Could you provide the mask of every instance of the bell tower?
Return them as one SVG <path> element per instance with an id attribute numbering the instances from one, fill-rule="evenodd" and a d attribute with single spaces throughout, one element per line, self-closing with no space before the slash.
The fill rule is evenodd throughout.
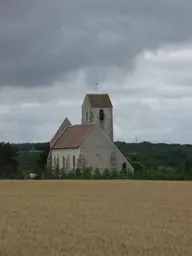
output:
<path id="1" fill-rule="evenodd" d="M 98 123 L 109 139 L 113 141 L 113 107 L 110 98 L 108 94 L 87 94 L 82 105 L 82 124 L 94 124 Z"/>

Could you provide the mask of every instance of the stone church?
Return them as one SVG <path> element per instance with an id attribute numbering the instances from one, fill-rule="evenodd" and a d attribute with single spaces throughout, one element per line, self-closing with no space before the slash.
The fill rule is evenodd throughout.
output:
<path id="1" fill-rule="evenodd" d="M 53 169 L 57 168 L 66 170 L 66 171 L 78 168 L 88 167 L 97 168 L 101 170 L 108 169 L 115 169 L 119 170 L 126 169 L 131 172 L 134 172 L 134 169 L 113 142 L 113 107 L 110 98 L 108 94 L 87 94 L 82 105 L 82 124 L 74 125 L 71 124 L 68 118 L 65 119 L 53 137 L 50 142 L 50 151 L 48 159 L 48 165 Z"/>

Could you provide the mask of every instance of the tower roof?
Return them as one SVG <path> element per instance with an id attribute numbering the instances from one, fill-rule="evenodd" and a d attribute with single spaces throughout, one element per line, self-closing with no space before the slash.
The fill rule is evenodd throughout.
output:
<path id="1" fill-rule="evenodd" d="M 108 94 L 87 94 L 87 96 L 92 107 L 105 108 L 113 108 L 112 103 Z"/>

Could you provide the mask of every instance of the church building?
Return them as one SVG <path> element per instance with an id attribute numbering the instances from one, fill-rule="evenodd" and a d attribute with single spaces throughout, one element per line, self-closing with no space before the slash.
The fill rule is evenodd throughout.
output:
<path id="1" fill-rule="evenodd" d="M 50 142 L 50 153 L 48 159 L 48 163 L 50 163 L 52 169 L 59 168 L 67 171 L 78 168 L 91 167 L 94 169 L 99 168 L 100 170 L 109 169 L 115 169 L 120 170 L 125 169 L 134 172 L 133 168 L 127 159 L 123 155 L 113 142 L 113 107 L 110 98 L 108 94 L 87 94 L 82 105 L 82 124 L 72 125 L 67 117 L 65 119 Z"/>

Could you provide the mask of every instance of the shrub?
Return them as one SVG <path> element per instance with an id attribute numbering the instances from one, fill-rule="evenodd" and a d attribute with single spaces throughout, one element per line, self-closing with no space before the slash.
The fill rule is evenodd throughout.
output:
<path id="1" fill-rule="evenodd" d="M 103 177 L 102 176 L 100 171 L 97 167 L 93 172 L 92 179 L 99 180 Z"/>

